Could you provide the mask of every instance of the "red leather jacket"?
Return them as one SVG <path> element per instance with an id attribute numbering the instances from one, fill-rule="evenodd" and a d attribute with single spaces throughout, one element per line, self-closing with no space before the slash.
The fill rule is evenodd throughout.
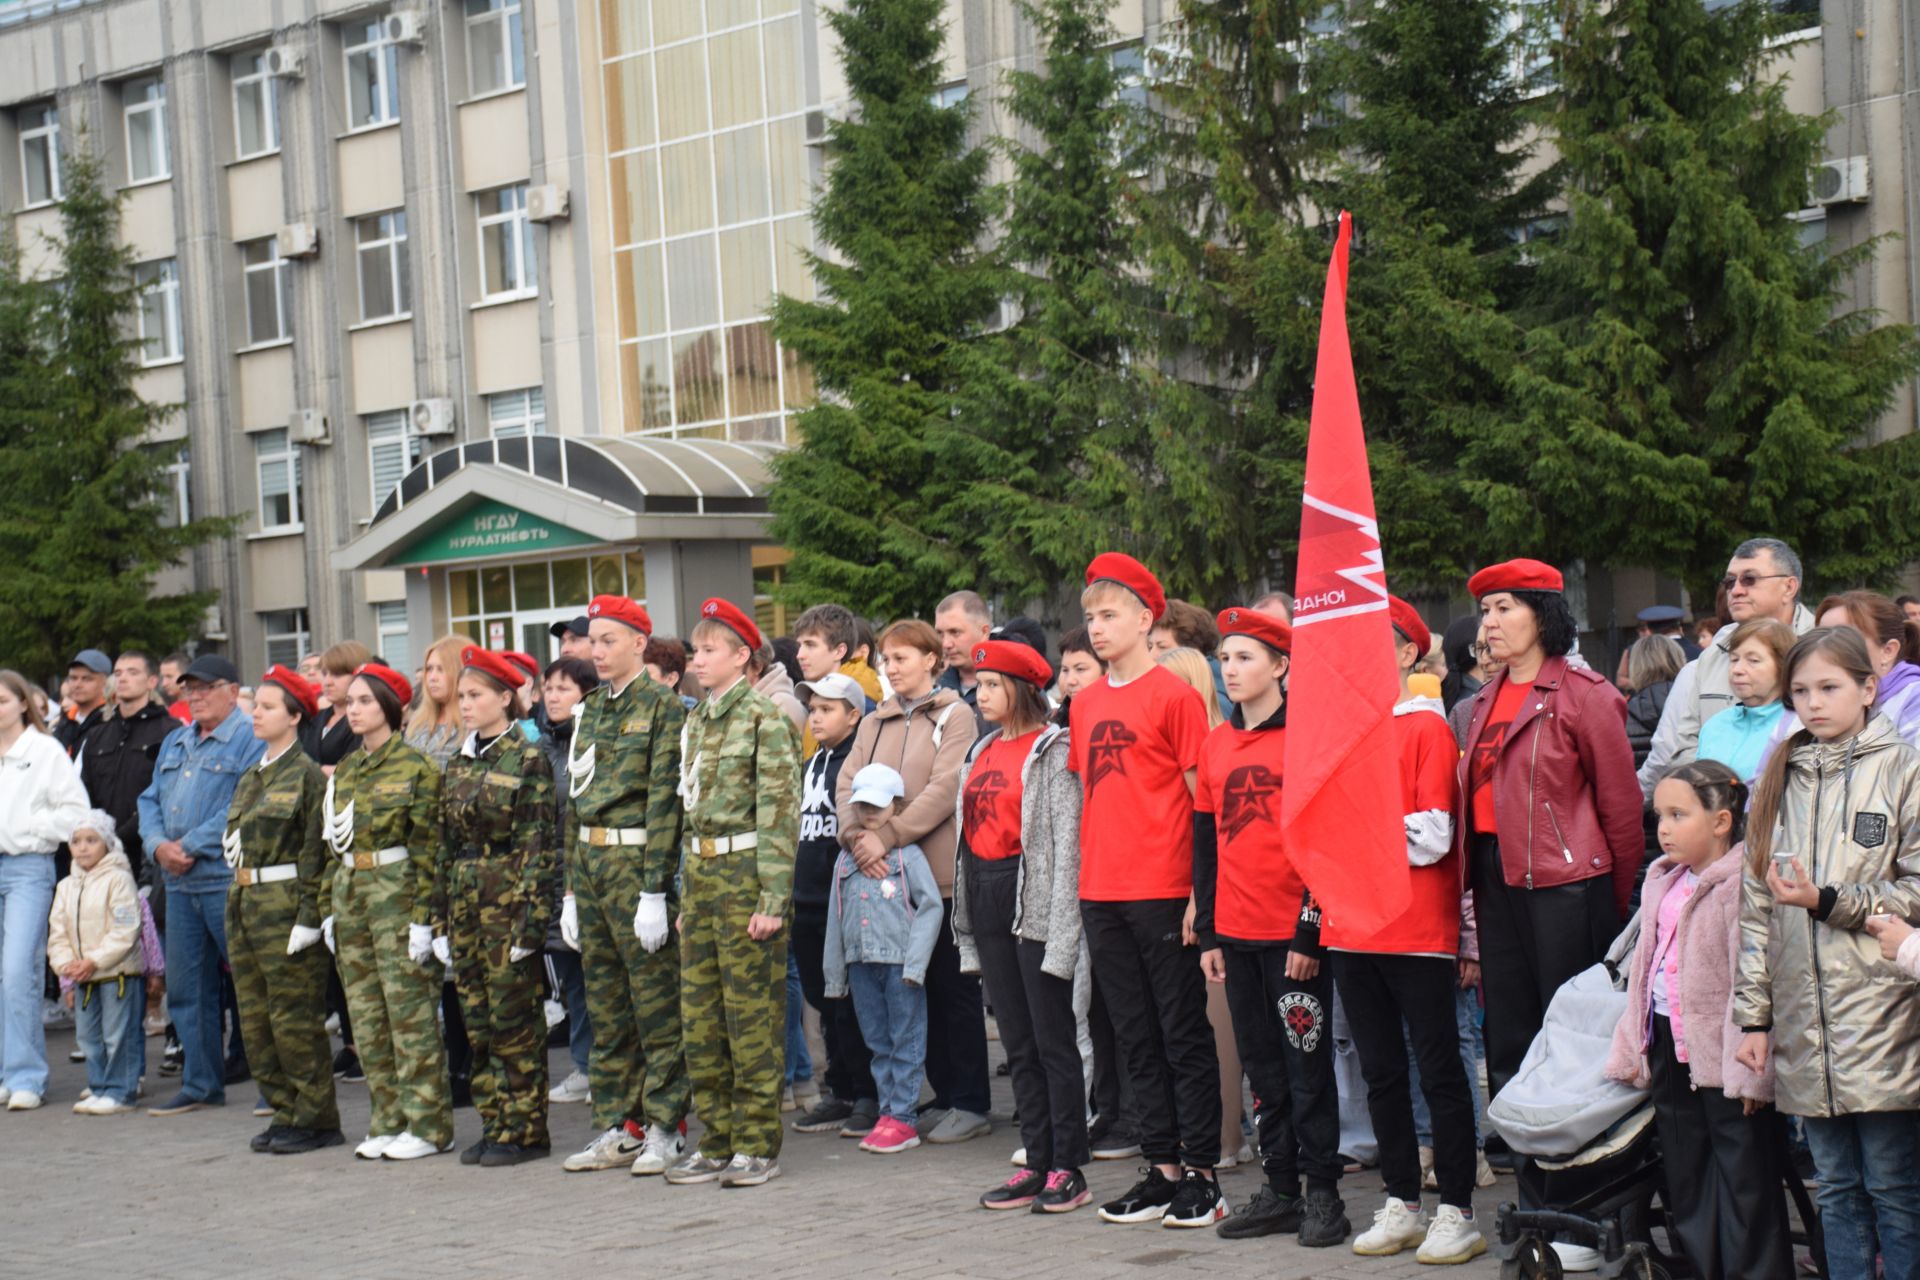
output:
<path id="1" fill-rule="evenodd" d="M 1623 920 L 1645 852 L 1641 797 L 1625 727 L 1626 700 L 1602 675 L 1549 657 L 1536 675 L 1533 695 L 1516 715 L 1493 766 L 1492 791 L 1506 884 L 1542 889 L 1609 874 Z M 1456 847 L 1464 856 L 1473 835 L 1469 766 L 1492 706 L 1507 678 L 1503 670 L 1475 694 L 1465 751 L 1458 766 L 1459 787 L 1455 825 Z"/>

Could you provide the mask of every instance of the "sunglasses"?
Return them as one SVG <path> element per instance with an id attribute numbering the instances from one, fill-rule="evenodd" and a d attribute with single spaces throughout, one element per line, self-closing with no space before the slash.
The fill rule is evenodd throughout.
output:
<path id="1" fill-rule="evenodd" d="M 1794 575 L 1784 573 L 1768 574 L 1759 574 L 1749 571 L 1737 576 L 1729 574 L 1721 580 L 1721 587 L 1730 593 L 1737 586 L 1751 592 L 1758 583 L 1765 580 L 1787 578 Z"/>

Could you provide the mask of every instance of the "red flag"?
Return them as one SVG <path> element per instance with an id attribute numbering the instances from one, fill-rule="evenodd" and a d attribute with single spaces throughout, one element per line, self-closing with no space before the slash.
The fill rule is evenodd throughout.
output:
<path id="1" fill-rule="evenodd" d="M 1407 909 L 1410 894 L 1400 770 L 1392 711 L 1400 688 L 1372 487 L 1352 365 L 1345 314 L 1351 217 L 1343 211 L 1326 285 L 1307 458 L 1297 576 L 1282 812 L 1288 852 L 1327 918 L 1340 920 L 1343 932 L 1371 933 L 1387 925 Z"/>

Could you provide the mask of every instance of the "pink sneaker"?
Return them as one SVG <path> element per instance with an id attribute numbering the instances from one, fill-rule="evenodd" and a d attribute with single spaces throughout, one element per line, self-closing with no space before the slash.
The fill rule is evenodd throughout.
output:
<path id="1" fill-rule="evenodd" d="M 892 1117 L 883 1117 L 876 1122 L 874 1129 L 859 1143 L 860 1149 L 874 1154 L 891 1154 L 905 1151 L 920 1145 L 921 1141 L 914 1127 Z"/>

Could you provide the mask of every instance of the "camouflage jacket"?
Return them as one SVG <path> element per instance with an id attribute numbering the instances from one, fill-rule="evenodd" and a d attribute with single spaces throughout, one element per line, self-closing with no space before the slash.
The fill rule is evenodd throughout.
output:
<path id="1" fill-rule="evenodd" d="M 292 884 L 297 900 L 296 924 L 308 928 L 318 927 L 322 918 L 318 905 L 323 877 L 330 881 L 330 866 L 322 836 L 323 800 L 327 779 L 322 769 L 295 744 L 276 759 L 248 767 L 237 781 L 228 814 L 224 850 L 230 869 L 296 864 L 299 872 Z M 235 885 L 229 893 L 247 893 L 253 889 Z"/>
<path id="2" fill-rule="evenodd" d="M 331 914 L 331 888 L 338 876 L 369 873 L 351 871 L 339 862 L 344 853 L 374 853 L 390 847 L 405 846 L 411 854 L 408 864 L 413 884 L 411 924 L 434 924 L 444 917 L 436 913 L 435 880 L 438 852 L 442 775 L 438 766 L 395 733 L 376 750 L 355 749 L 342 759 L 331 779 L 328 824 L 345 820 L 351 807 L 351 838 L 344 851 L 339 844 L 328 844 L 335 863 L 333 876 L 324 879 L 319 906 L 323 916 Z"/>
<path id="3" fill-rule="evenodd" d="M 682 818 L 678 789 L 682 730 L 686 715 L 676 695 L 641 673 L 616 697 L 607 683 L 597 687 L 577 706 L 569 760 L 569 804 L 565 822 L 566 864 L 572 867 L 580 828 L 647 828 L 648 838 L 644 849 L 631 851 L 641 859 L 641 891 L 661 894 L 671 891 L 678 863 Z"/>
<path id="4" fill-rule="evenodd" d="M 686 720 L 682 790 L 685 801 L 689 864 L 698 860 L 695 839 L 758 832 L 755 850 L 723 857 L 754 857 L 760 887 L 757 914 L 784 916 L 790 903 L 794 858 L 798 840 L 801 793 L 799 734 L 790 718 L 744 679 L 722 694 L 699 704 Z"/>
<path id="5" fill-rule="evenodd" d="M 453 862 L 473 855 L 514 865 L 517 887 L 506 901 L 490 905 L 517 923 L 517 944 L 537 951 L 543 944 L 552 906 L 547 884 L 553 872 L 552 830 L 554 782 L 546 753 L 515 723 L 483 751 L 469 755 L 474 740 L 470 734 L 448 760 L 441 790 L 441 864 L 437 902 L 446 902 Z"/>

